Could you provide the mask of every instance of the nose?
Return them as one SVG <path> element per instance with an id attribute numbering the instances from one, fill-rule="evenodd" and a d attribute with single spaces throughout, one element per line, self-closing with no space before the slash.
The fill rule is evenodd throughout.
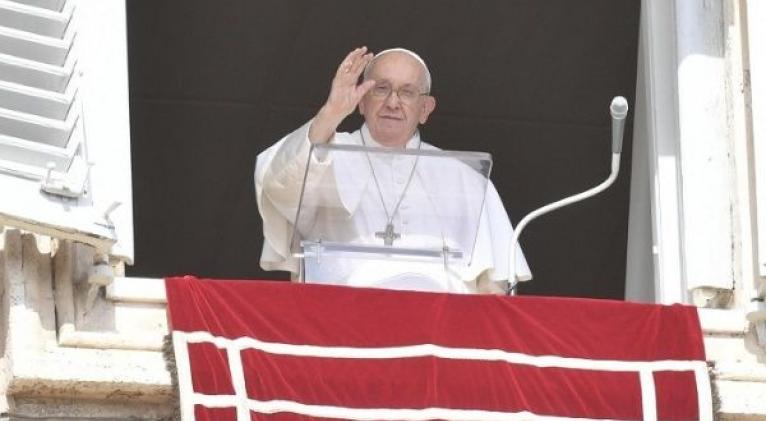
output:
<path id="1" fill-rule="evenodd" d="M 396 90 L 392 90 L 388 96 L 386 97 L 385 104 L 388 107 L 394 109 L 398 108 L 401 104 L 401 101 Z"/>

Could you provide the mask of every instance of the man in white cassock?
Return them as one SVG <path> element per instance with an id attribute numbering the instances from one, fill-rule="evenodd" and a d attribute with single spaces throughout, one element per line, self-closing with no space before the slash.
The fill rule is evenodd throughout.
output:
<path id="1" fill-rule="evenodd" d="M 457 236 L 471 235 L 472 257 L 461 264 L 449 266 L 440 262 L 405 261 L 394 259 L 326 259 L 308 281 L 358 286 L 463 293 L 500 293 L 509 278 L 509 252 L 513 229 L 496 189 L 469 167 L 456 162 L 436 166 L 411 155 L 361 154 L 365 158 L 345 159 L 339 154 L 332 155 L 312 154 L 312 144 L 357 145 L 393 149 L 438 150 L 420 139 L 418 125 L 425 123 L 437 104 L 431 93 L 431 75 L 424 61 L 415 53 L 398 47 L 374 55 L 363 46 L 350 52 L 340 65 L 333 79 L 329 96 L 314 118 L 258 155 L 255 173 L 257 203 L 263 220 L 264 243 L 260 263 L 263 269 L 290 271 L 294 280 L 301 271 L 301 261 L 290 252 L 295 229 L 305 238 L 339 238 L 358 243 L 391 245 L 393 240 L 406 247 L 453 246 Z M 301 215 L 301 222 L 310 221 L 308 225 L 296 227 L 296 219 L 306 167 L 310 161 L 307 180 L 321 180 L 325 185 L 310 192 L 329 196 L 315 200 L 334 204 L 314 208 L 315 215 Z M 352 133 L 335 132 L 341 122 L 358 108 L 365 120 L 364 126 Z M 456 203 L 438 204 L 429 199 L 447 191 L 464 199 L 485 202 L 463 207 Z M 521 250 L 516 246 L 516 275 L 518 279 L 530 279 L 531 275 Z M 478 232 L 468 229 L 478 218 Z M 442 234 L 430 236 L 416 235 L 424 232 Z M 480 209 L 475 216 L 466 209 Z"/>

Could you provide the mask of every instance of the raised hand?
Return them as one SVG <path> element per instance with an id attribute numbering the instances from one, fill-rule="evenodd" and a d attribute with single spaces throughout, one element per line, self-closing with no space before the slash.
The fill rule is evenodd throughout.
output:
<path id="1" fill-rule="evenodd" d="M 356 49 L 349 53 L 339 66 L 333 79 L 330 93 L 326 105 L 328 109 L 342 118 L 344 118 L 353 112 L 364 94 L 374 85 L 374 81 L 368 81 L 357 86 L 357 82 L 366 65 L 372 59 L 373 53 L 367 53 L 366 47 L 361 47 Z"/>
<path id="2" fill-rule="evenodd" d="M 367 47 L 360 47 L 350 52 L 340 64 L 333 79 L 329 96 L 326 102 L 316 116 L 309 131 L 309 140 L 314 143 L 324 143 L 330 140 L 338 126 L 348 115 L 354 112 L 360 100 L 374 86 L 375 81 L 370 80 L 357 85 L 358 80 L 365 67 L 373 57 L 372 53 L 367 51 Z"/>

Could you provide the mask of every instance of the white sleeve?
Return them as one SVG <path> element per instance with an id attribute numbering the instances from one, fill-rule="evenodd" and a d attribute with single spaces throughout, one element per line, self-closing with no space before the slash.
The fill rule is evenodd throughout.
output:
<path id="1" fill-rule="evenodd" d="M 491 180 L 487 187 L 485 203 L 485 207 L 482 213 L 479 229 L 479 240 L 477 244 L 477 250 L 473 251 L 480 258 L 487 257 L 492 258 L 487 275 L 490 281 L 505 281 L 509 279 L 510 245 L 514 231 L 509 218 L 498 193 Z M 530 280 L 532 275 L 521 248 L 517 243 L 516 251 L 516 276 L 522 280 Z"/>
<path id="2" fill-rule="evenodd" d="M 254 174 L 257 204 L 262 218 L 264 239 L 260 263 L 264 270 L 283 270 L 298 274 L 299 262 L 289 254 L 295 217 L 300 199 L 302 184 L 311 150 L 311 145 L 308 136 L 311 120 L 258 155 Z M 313 171 L 323 171 L 330 165 L 329 161 L 325 162 L 314 161 L 311 166 Z"/>

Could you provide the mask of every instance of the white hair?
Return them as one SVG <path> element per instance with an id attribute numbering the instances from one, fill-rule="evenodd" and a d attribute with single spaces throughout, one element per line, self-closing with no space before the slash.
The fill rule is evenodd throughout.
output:
<path id="1" fill-rule="evenodd" d="M 378 52 L 366 66 L 363 73 L 363 79 L 367 81 L 369 73 L 377 59 L 386 54 L 395 52 L 404 53 L 415 59 L 423 68 L 425 80 L 425 93 L 430 93 L 432 84 L 431 74 L 424 60 L 416 53 L 410 50 L 402 48 L 391 48 Z"/>

